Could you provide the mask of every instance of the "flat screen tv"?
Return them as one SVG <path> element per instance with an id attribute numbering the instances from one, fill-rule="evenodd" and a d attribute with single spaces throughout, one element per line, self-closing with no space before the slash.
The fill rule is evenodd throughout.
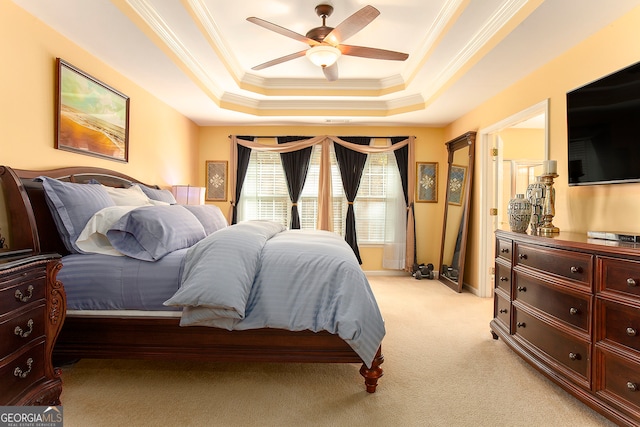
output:
<path id="1" fill-rule="evenodd" d="M 567 93 L 568 155 L 568 162 L 569 185 L 586 185 L 640 182 L 640 62 Z"/>

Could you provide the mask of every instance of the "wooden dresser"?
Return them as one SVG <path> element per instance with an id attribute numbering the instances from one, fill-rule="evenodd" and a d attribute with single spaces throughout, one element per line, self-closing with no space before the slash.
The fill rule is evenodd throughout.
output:
<path id="1" fill-rule="evenodd" d="M 533 366 L 559 385 L 592 408 L 620 425 L 640 425 L 640 244 L 628 244 L 587 238 L 586 233 L 561 233 L 552 237 L 544 237 L 498 230 L 496 234 L 494 313 L 491 328 L 494 338 L 502 338 L 506 344 Z"/>
<path id="2" fill-rule="evenodd" d="M 61 265 L 57 254 L 26 256 L 8 256 L 4 255 L 0 257 L 0 406 L 46 405 L 59 405 L 62 386 L 59 369 L 54 369 L 52 362 L 52 353 L 55 341 L 62 326 L 66 309 L 66 299 L 62 284 L 55 279 Z"/>

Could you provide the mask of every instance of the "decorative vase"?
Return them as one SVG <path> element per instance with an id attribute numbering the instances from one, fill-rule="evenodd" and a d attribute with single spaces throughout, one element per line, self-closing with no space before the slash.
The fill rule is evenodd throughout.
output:
<path id="1" fill-rule="evenodd" d="M 509 201 L 507 210 L 509 223 L 511 231 L 525 233 L 529 225 L 532 213 L 531 208 L 531 204 L 529 200 L 525 199 L 524 194 L 516 194 L 515 198 L 514 198 Z"/>
<path id="2" fill-rule="evenodd" d="M 531 215 L 530 222 L 531 232 L 535 234 L 543 223 L 543 213 L 545 198 L 546 186 L 541 181 L 540 177 L 535 177 L 536 181 L 528 185 L 526 192 L 526 198 L 531 204 Z"/>

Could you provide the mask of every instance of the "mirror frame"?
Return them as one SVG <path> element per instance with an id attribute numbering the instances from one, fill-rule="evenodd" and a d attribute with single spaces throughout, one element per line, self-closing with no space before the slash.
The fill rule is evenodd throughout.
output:
<path id="1" fill-rule="evenodd" d="M 469 225 L 471 193 L 474 169 L 475 149 L 476 132 L 468 132 L 446 143 L 448 152 L 447 187 L 444 210 L 444 220 L 442 230 L 442 236 L 438 279 L 453 290 L 459 293 L 462 292 L 464 279 L 464 271 L 466 250 Z M 450 179 L 452 166 L 455 152 L 468 147 L 469 149 L 469 158 L 467 174 L 467 179 L 464 185 L 464 199 L 462 202 L 463 212 L 459 259 L 458 278 L 457 282 L 443 275 L 443 263 L 446 233 L 447 231 L 447 218 L 449 202 L 449 191 L 448 184 Z"/>

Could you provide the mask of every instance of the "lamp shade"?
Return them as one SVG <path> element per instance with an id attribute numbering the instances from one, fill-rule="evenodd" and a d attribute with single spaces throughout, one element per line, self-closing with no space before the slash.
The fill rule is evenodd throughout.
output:
<path id="1" fill-rule="evenodd" d="M 341 51 L 333 46 L 325 45 L 318 45 L 311 48 L 307 50 L 305 54 L 310 61 L 316 65 L 322 67 L 328 67 L 334 64 L 341 55 Z"/>
<path id="2" fill-rule="evenodd" d="M 201 205 L 205 203 L 205 187 L 198 187 L 187 185 L 176 185 L 172 187 L 172 192 L 178 204 L 187 205 Z"/>

